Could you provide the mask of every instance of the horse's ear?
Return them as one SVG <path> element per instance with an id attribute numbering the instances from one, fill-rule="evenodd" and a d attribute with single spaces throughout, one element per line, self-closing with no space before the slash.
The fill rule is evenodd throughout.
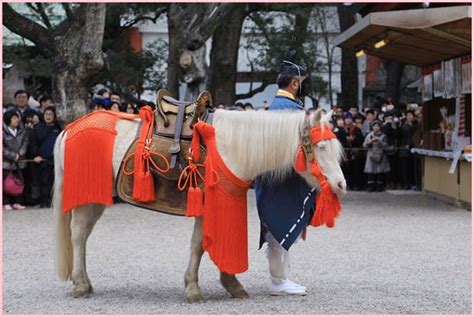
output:
<path id="1" fill-rule="evenodd" d="M 322 116 L 322 109 L 317 109 L 310 118 L 310 123 L 311 127 L 314 127 L 320 124 Z"/>
<path id="2" fill-rule="evenodd" d="M 330 121 L 332 117 L 333 113 L 333 110 L 332 109 L 322 117 L 321 122 L 325 122 L 326 123 Z"/>

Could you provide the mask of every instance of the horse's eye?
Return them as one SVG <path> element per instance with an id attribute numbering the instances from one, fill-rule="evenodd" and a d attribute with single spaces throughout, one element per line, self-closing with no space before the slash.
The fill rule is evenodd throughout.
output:
<path id="1" fill-rule="evenodd" d="M 318 149 L 323 150 L 324 150 L 326 146 L 325 145 L 324 143 L 321 143 L 317 145 Z"/>

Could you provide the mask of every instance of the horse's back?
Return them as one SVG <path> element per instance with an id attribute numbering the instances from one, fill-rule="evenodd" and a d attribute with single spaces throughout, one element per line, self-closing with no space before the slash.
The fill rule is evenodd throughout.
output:
<path id="1" fill-rule="evenodd" d="M 138 120 L 127 120 L 119 119 L 116 124 L 116 129 L 117 133 L 114 146 L 113 153 L 113 163 L 114 179 L 117 177 L 119 169 L 121 165 L 121 161 L 132 143 L 138 136 L 137 134 L 139 122 Z"/>

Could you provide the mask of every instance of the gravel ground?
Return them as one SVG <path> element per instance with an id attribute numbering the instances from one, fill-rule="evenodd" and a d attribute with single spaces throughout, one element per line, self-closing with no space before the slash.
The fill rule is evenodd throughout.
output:
<path id="1" fill-rule="evenodd" d="M 259 224 L 255 206 L 254 191 L 249 191 L 249 271 L 238 276 L 251 297 L 246 300 L 231 299 L 218 282 L 218 271 L 205 254 L 201 267 L 200 284 L 207 302 L 198 304 L 186 304 L 184 297 L 183 278 L 187 263 L 193 220 L 139 209 L 125 204 L 118 204 L 108 209 L 95 228 L 88 245 L 88 270 L 95 292 L 90 298 L 75 299 L 71 296 L 72 284 L 58 281 L 54 269 L 53 215 L 46 208 L 3 212 L 3 312 L 10 314 L 471 314 L 471 212 L 448 205 L 419 193 L 395 191 L 378 194 L 351 192 L 342 200 L 343 212 L 334 229 L 310 228 L 307 241 L 298 243 L 292 247 L 292 279 L 308 287 L 309 295 L 302 297 L 273 297 L 268 295 L 268 268 L 264 251 L 257 250 Z"/>

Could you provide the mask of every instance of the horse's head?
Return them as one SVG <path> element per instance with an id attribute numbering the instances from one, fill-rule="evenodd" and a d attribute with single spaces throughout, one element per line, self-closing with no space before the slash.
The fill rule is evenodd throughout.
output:
<path id="1" fill-rule="evenodd" d="M 313 153 L 315 161 L 319 164 L 323 175 L 324 175 L 331 186 L 333 192 L 339 195 L 346 195 L 346 182 L 340 164 L 342 158 L 344 154 L 343 149 L 339 141 L 335 138 L 323 138 L 315 143 L 313 139 Z M 310 118 L 310 126 L 312 130 L 319 127 L 324 135 L 324 131 L 330 128 L 328 124 L 333 112 L 331 111 L 324 116 L 321 109 L 318 109 Z"/>

